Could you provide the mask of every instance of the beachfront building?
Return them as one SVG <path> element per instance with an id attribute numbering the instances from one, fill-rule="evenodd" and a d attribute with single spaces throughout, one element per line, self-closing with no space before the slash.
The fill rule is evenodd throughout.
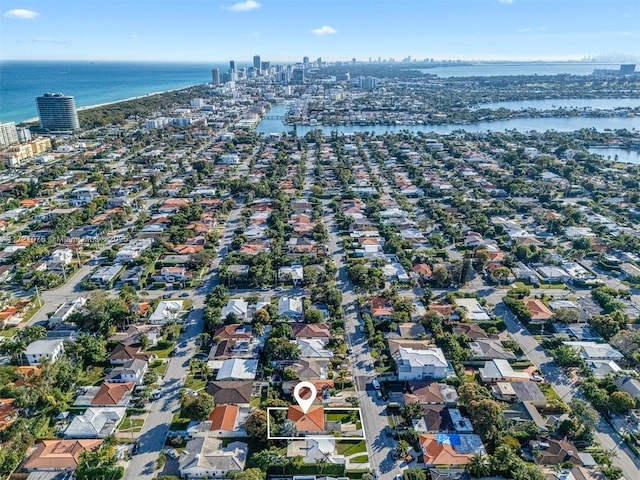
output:
<path id="1" fill-rule="evenodd" d="M 36 98 L 36 102 L 40 121 L 40 125 L 42 129 L 51 130 L 79 130 L 80 128 L 74 97 L 64 95 L 61 93 L 45 93 L 44 95 Z"/>

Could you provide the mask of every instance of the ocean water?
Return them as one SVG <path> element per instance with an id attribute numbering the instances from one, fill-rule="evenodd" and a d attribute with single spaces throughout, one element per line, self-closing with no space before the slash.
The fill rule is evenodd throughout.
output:
<path id="1" fill-rule="evenodd" d="M 593 73 L 594 69 L 607 69 L 618 70 L 621 64 L 578 62 L 507 62 L 503 63 L 495 62 L 485 62 L 474 64 L 457 64 L 453 63 L 447 66 L 440 66 L 433 68 L 419 69 L 422 73 L 445 77 L 500 76 L 531 75 L 559 75 L 563 74 L 576 75 L 589 75 Z"/>
<path id="2" fill-rule="evenodd" d="M 104 103 L 210 82 L 212 68 L 219 68 L 222 73 L 228 70 L 228 64 L 168 63 L 133 62 L 89 62 L 1 61 L 0 66 L 0 121 L 13 121 L 18 122 L 37 117 L 35 98 L 47 92 L 61 92 L 75 97 L 77 107 L 89 106 Z"/>

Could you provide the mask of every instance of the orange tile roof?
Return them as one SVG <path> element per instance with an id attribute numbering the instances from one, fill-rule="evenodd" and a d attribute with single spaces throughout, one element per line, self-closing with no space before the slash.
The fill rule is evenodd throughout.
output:
<path id="1" fill-rule="evenodd" d="M 13 407 L 13 403 L 15 402 L 15 398 L 0 398 L 0 431 L 2 431 L 9 427 L 14 421 L 18 410 L 17 408 Z"/>
<path id="2" fill-rule="evenodd" d="M 135 386 L 134 382 L 116 383 L 112 383 L 104 382 L 92 400 L 90 405 L 117 405 L 122 399 L 127 392 L 132 391 Z"/>
<path id="3" fill-rule="evenodd" d="M 53 470 L 71 470 L 76 468 L 81 454 L 85 451 L 98 449 L 103 441 L 101 440 L 43 440 L 38 444 L 36 449 L 24 466 L 27 471 L 40 469 Z"/>
<path id="4" fill-rule="evenodd" d="M 435 435 L 429 434 L 424 434 L 419 436 L 419 440 L 424 452 L 424 461 L 426 465 L 466 465 L 471 461 L 472 454 L 458 454 L 450 444 L 439 443 L 436 439 Z"/>
<path id="5" fill-rule="evenodd" d="M 205 246 L 201 245 L 176 245 L 173 249 L 173 251 L 179 254 L 190 254 L 198 252 L 203 250 Z"/>
<path id="6" fill-rule="evenodd" d="M 452 315 L 454 311 L 454 309 L 452 305 L 448 304 L 430 304 L 428 308 L 429 311 L 433 311 L 438 313 L 446 317 L 448 317 Z"/>
<path id="7" fill-rule="evenodd" d="M 295 423 L 299 432 L 320 432 L 324 431 L 324 406 L 311 406 L 306 414 L 303 412 L 301 407 L 297 405 L 289 406 L 287 418 Z"/>
<path id="8" fill-rule="evenodd" d="M 212 423 L 210 430 L 214 431 L 218 430 L 233 431 L 234 429 L 239 409 L 237 405 L 221 405 L 215 407 L 213 411 L 209 414 L 209 419 Z"/>
<path id="9" fill-rule="evenodd" d="M 413 264 L 413 272 L 414 272 L 420 275 L 420 274 L 425 276 L 428 277 L 432 276 L 432 271 L 429 265 L 424 263 Z"/>
<path id="10" fill-rule="evenodd" d="M 388 316 L 393 314 L 393 309 L 386 298 L 380 297 L 372 297 L 370 300 L 371 314 L 374 316 Z"/>
<path id="11" fill-rule="evenodd" d="M 544 320 L 549 319 L 553 317 L 553 312 L 541 301 L 538 299 L 528 298 L 523 301 L 531 313 L 531 320 Z"/>

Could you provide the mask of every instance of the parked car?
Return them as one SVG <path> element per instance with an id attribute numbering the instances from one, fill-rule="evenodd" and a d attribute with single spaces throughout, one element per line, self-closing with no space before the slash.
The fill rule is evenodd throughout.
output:
<path id="1" fill-rule="evenodd" d="M 175 459 L 179 457 L 179 453 L 173 448 L 165 448 L 164 450 L 167 456 L 168 456 L 171 458 Z"/>
<path id="2" fill-rule="evenodd" d="M 372 382 L 372 386 L 373 384 L 374 389 L 379 390 L 381 387 L 379 381 L 377 379 L 373 379 Z"/>

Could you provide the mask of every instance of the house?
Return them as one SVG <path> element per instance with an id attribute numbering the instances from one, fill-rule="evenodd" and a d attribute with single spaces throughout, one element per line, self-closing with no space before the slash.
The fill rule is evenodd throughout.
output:
<path id="1" fill-rule="evenodd" d="M 304 276 L 303 269 L 302 265 L 297 264 L 295 265 L 280 267 L 278 271 L 278 278 L 280 282 L 289 280 L 293 282 L 294 286 L 298 286 L 302 283 Z"/>
<path id="2" fill-rule="evenodd" d="M 232 379 L 241 380 L 254 380 L 257 374 L 258 360 L 254 359 L 231 358 L 233 359 L 224 360 L 216 376 L 216 380 L 228 380 Z"/>
<path id="3" fill-rule="evenodd" d="M 316 438 L 312 436 L 307 436 L 304 440 L 299 440 L 289 441 L 287 447 L 287 458 L 302 457 L 304 464 L 316 464 L 319 462 L 325 461 L 331 464 L 346 464 L 345 456 L 336 454 L 336 440 L 322 437 Z M 304 476 L 304 479 L 311 480 L 308 476 Z M 294 478 L 302 480 L 302 477 L 294 477 Z"/>
<path id="4" fill-rule="evenodd" d="M 497 382 L 491 389 L 494 397 L 500 400 L 511 402 L 528 402 L 537 408 L 543 408 L 547 405 L 547 400 L 543 392 L 541 391 L 536 382 L 528 381 L 515 381 L 513 382 Z"/>
<path id="5" fill-rule="evenodd" d="M 169 301 L 161 301 L 149 318 L 149 322 L 153 324 L 165 324 L 168 322 L 176 319 L 182 310 L 183 306 L 183 300 L 171 300 Z"/>
<path id="6" fill-rule="evenodd" d="M 640 399 L 640 381 L 637 380 L 629 376 L 625 376 L 614 380 L 614 384 L 622 391 L 627 393 L 637 400 Z"/>
<path id="7" fill-rule="evenodd" d="M 398 381 L 415 380 L 438 379 L 446 378 L 448 374 L 448 363 L 442 350 L 436 347 L 423 350 L 415 350 L 411 348 L 406 348 L 400 347 L 395 357 L 398 368 Z"/>
<path id="8" fill-rule="evenodd" d="M 144 353 L 141 349 L 141 345 L 138 343 L 119 343 L 114 348 L 108 358 L 111 365 L 123 365 L 127 362 L 137 358 L 147 362 L 151 360 L 153 356 L 152 354 Z"/>
<path id="9" fill-rule="evenodd" d="M 126 408 L 89 408 L 81 415 L 76 415 L 65 430 L 64 435 L 64 439 L 82 439 L 105 438 L 110 435 L 113 434 L 125 415 Z"/>
<path id="10" fill-rule="evenodd" d="M 185 267 L 177 266 L 174 267 L 169 266 L 163 267 L 160 271 L 153 274 L 151 276 L 154 281 L 170 283 L 190 281 L 192 279 L 192 275 L 187 271 Z"/>
<path id="11" fill-rule="evenodd" d="M 332 336 L 328 325 L 323 323 L 321 324 L 312 324 L 296 323 L 291 325 L 292 330 L 291 337 L 293 339 L 328 339 Z"/>
<path id="12" fill-rule="evenodd" d="M 486 313 L 476 298 L 459 298 L 455 300 L 455 304 L 459 307 L 464 309 L 467 319 L 476 322 L 481 322 L 490 320 L 490 316 Z"/>
<path id="13" fill-rule="evenodd" d="M 208 385 L 206 390 L 214 399 L 215 405 L 230 404 L 241 406 L 249 406 L 249 405 L 254 387 L 252 381 L 224 380 L 226 381 L 213 381 Z"/>
<path id="14" fill-rule="evenodd" d="M 515 423 L 526 423 L 533 422 L 541 433 L 546 432 L 548 428 L 546 421 L 531 402 L 523 401 L 525 402 L 518 402 L 508 406 L 502 413 L 505 419 Z"/>
<path id="15" fill-rule="evenodd" d="M 449 431 L 453 429 L 453 424 L 447 407 L 443 405 L 429 405 L 423 407 L 424 414 L 421 418 L 412 420 L 413 429 L 418 433 L 436 433 Z"/>
<path id="16" fill-rule="evenodd" d="M 115 383 L 103 382 L 100 387 L 89 387 L 85 395 L 90 398 L 87 405 L 94 407 L 125 407 L 129 404 L 131 396 L 135 386 L 134 382 Z M 86 406 L 87 402 L 83 402 L 79 396 L 74 405 L 77 406 Z"/>
<path id="17" fill-rule="evenodd" d="M 86 298 L 82 297 L 79 297 L 73 301 L 67 302 L 60 306 L 48 320 L 50 326 L 57 325 L 66 322 L 69 317 L 74 313 L 78 311 L 86 302 Z"/>
<path id="18" fill-rule="evenodd" d="M 287 366 L 294 370 L 299 380 L 308 380 L 325 379 L 329 370 L 329 359 L 323 358 L 302 358 Z"/>
<path id="19" fill-rule="evenodd" d="M 305 339 L 300 338 L 293 341 L 299 347 L 301 352 L 300 357 L 305 358 L 332 358 L 334 353 L 324 348 L 328 340 L 319 338 Z"/>
<path id="20" fill-rule="evenodd" d="M 385 298 L 381 297 L 372 297 L 369 301 L 369 306 L 371 315 L 374 319 L 381 320 L 388 320 L 392 318 L 393 312 L 393 307 L 389 300 Z"/>
<path id="21" fill-rule="evenodd" d="M 133 382 L 137 385 L 142 385 L 144 376 L 148 368 L 148 363 L 145 361 L 137 358 L 126 362 L 120 367 L 114 368 L 105 378 L 105 382 L 116 383 L 120 383 Z"/>
<path id="22" fill-rule="evenodd" d="M 496 339 L 477 339 L 469 344 L 471 352 L 471 360 L 485 360 L 496 359 L 515 360 L 516 358 L 515 354 L 505 350 L 500 341 Z"/>
<path id="23" fill-rule="evenodd" d="M 57 248 L 51 253 L 50 257 L 50 261 L 52 264 L 63 265 L 68 265 L 72 262 L 73 256 L 73 251 L 69 248 Z"/>
<path id="24" fill-rule="evenodd" d="M 408 322 L 404 323 L 398 323 L 396 332 L 390 335 L 396 335 L 401 338 L 406 339 L 414 339 L 426 336 L 426 331 L 423 325 L 419 323 Z"/>
<path id="25" fill-rule="evenodd" d="M 609 360 L 618 361 L 623 359 L 624 355 L 607 343 L 583 342 L 562 342 L 566 345 L 570 346 L 580 353 L 583 358 L 587 361 L 600 360 Z"/>
<path id="26" fill-rule="evenodd" d="M 213 337 L 223 340 L 233 339 L 238 340 L 250 340 L 252 337 L 252 327 L 248 325 L 232 324 L 234 325 L 225 325 L 217 328 L 214 333 Z"/>
<path id="27" fill-rule="evenodd" d="M 481 339 L 485 339 L 490 337 L 484 329 L 475 323 L 457 323 L 453 328 L 453 333 L 460 335 L 465 335 L 473 340 Z"/>
<path id="28" fill-rule="evenodd" d="M 188 479 L 215 478 L 228 478 L 235 472 L 240 472 L 244 470 L 249 448 L 247 443 L 237 441 L 229 443 L 225 446 L 222 439 L 207 437 L 196 437 L 188 442 L 179 459 L 179 469 L 180 477 Z"/>
<path id="29" fill-rule="evenodd" d="M 62 339 L 52 339 L 50 340 L 47 339 L 43 340 L 37 340 L 28 345 L 24 353 L 25 356 L 29 365 L 39 365 L 43 360 L 47 360 L 51 363 L 55 363 L 64 350 L 64 343 Z"/>
<path id="30" fill-rule="evenodd" d="M 212 346 L 209 353 L 209 360 L 225 360 L 231 358 L 257 358 L 258 352 L 259 342 L 257 341 L 242 339 L 227 339 L 225 340 L 220 340 L 217 344 Z"/>
<path id="31" fill-rule="evenodd" d="M 243 299 L 231 299 L 222 309 L 221 313 L 221 317 L 224 321 L 230 314 L 234 314 L 236 318 L 244 322 L 247 320 L 248 303 Z"/>
<path id="32" fill-rule="evenodd" d="M 43 440 L 37 444 L 34 452 L 23 466 L 24 470 L 28 472 L 39 471 L 72 471 L 77 467 L 81 454 L 86 451 L 96 451 L 101 445 L 103 440 Z"/>
<path id="33" fill-rule="evenodd" d="M 303 314 L 303 305 L 301 297 L 281 297 L 278 301 L 278 313 L 280 317 L 301 318 Z"/>
<path id="34" fill-rule="evenodd" d="M 595 378 L 599 379 L 603 379 L 608 376 L 616 376 L 622 369 L 615 361 L 611 360 L 591 360 L 587 362 L 587 366 L 589 367 Z"/>
<path id="35" fill-rule="evenodd" d="M 403 395 L 405 403 L 419 403 L 425 405 L 445 405 L 453 407 L 458 404 L 458 396 L 456 390 L 453 386 L 436 382 L 414 381 L 408 381 L 409 392 Z"/>
<path id="36" fill-rule="evenodd" d="M 541 300 L 532 298 L 527 298 L 523 300 L 524 305 L 529 309 L 531 316 L 531 322 L 539 323 L 543 323 L 553 318 L 553 313 Z"/>
<path id="37" fill-rule="evenodd" d="M 0 432 L 5 430 L 18 418 L 18 414 L 19 410 L 12 404 L 15 402 L 15 398 L 0 398 Z"/>
<path id="38" fill-rule="evenodd" d="M 122 264 L 116 263 L 116 264 L 99 268 L 91 275 L 90 280 L 93 282 L 97 283 L 103 287 L 109 286 L 111 284 L 117 279 L 123 269 L 124 268 Z"/>
<path id="39" fill-rule="evenodd" d="M 568 462 L 581 466 L 582 462 L 580 459 L 578 449 L 570 441 L 565 438 L 560 440 L 545 437 L 529 441 L 529 444 L 534 453 L 534 457 L 537 463 L 541 465 L 557 465 Z"/>
<path id="40" fill-rule="evenodd" d="M 484 366 L 479 369 L 480 376 L 483 382 L 488 383 L 494 383 L 502 381 L 512 381 L 510 380 L 519 381 L 530 380 L 530 375 L 524 372 L 515 372 L 507 360 L 497 359 L 486 361 Z"/>
<path id="41" fill-rule="evenodd" d="M 301 406 L 295 405 L 288 407 L 287 415 L 287 419 L 295 423 L 298 432 L 303 433 L 308 433 L 313 432 L 317 433 L 324 432 L 325 428 L 324 406 L 313 405 L 304 413 Z"/>
<path id="42" fill-rule="evenodd" d="M 440 466 L 461 466 L 469 463 L 474 453 L 479 452 L 486 452 L 479 436 L 472 434 L 456 434 L 452 435 L 444 434 L 420 434 L 419 440 L 423 453 L 425 466 L 429 467 Z"/>

